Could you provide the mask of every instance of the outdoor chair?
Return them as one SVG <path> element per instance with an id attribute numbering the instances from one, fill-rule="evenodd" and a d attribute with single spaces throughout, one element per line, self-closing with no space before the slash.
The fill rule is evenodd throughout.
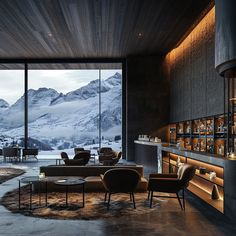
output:
<path id="1" fill-rule="evenodd" d="M 7 158 L 10 162 L 14 161 L 17 162 L 15 161 L 20 161 L 20 149 L 18 148 L 10 147 L 7 147 L 3 148 L 3 153 L 4 161 L 7 162 Z"/>
<path id="2" fill-rule="evenodd" d="M 24 160 L 26 161 L 28 159 L 33 158 L 37 160 L 38 162 L 37 154 L 38 156 L 38 149 L 34 148 L 36 149 L 23 149 L 22 157 L 22 161 Z"/>

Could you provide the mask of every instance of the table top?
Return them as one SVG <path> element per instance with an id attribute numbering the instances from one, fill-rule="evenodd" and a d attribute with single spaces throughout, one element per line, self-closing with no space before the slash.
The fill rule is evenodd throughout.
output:
<path id="1" fill-rule="evenodd" d="M 62 179 L 63 178 L 56 180 L 54 183 L 58 185 L 70 186 L 75 185 L 80 185 L 85 183 L 85 180 L 80 178 L 66 178 Z"/>
<path id="2" fill-rule="evenodd" d="M 19 180 L 23 183 L 27 183 L 40 181 L 41 179 L 40 180 L 39 176 L 29 176 L 27 177 L 22 178 Z"/>
<path id="3" fill-rule="evenodd" d="M 80 178 L 76 177 L 60 176 L 47 176 L 43 178 L 41 178 L 38 176 L 28 176 L 20 179 L 20 182 L 23 183 L 43 182 L 54 182 L 55 184 L 66 185 L 77 185 L 85 183 L 85 180 L 83 178 L 79 177 Z M 56 181 L 61 181 L 59 180 L 63 180 L 62 182 L 58 182 Z"/>

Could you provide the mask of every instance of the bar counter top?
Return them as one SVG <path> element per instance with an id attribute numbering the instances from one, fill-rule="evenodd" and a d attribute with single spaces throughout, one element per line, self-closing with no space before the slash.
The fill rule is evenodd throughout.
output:
<path id="1" fill-rule="evenodd" d="M 165 143 L 161 143 L 146 141 L 135 140 L 134 143 L 139 144 L 152 146 L 156 146 L 163 151 L 174 153 L 174 154 L 187 157 L 192 159 L 202 161 L 211 164 L 216 165 L 222 167 L 224 167 L 225 161 L 227 158 L 214 154 L 207 153 L 194 151 L 186 150 L 182 150 L 178 148 L 173 144 Z"/>

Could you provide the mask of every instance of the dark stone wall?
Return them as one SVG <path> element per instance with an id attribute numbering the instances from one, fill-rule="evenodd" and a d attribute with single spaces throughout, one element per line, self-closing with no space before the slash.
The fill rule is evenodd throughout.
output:
<path id="1" fill-rule="evenodd" d="M 170 67 L 169 79 L 170 81 L 170 121 L 175 122 L 220 114 L 224 112 L 224 79 L 217 74 L 214 66 L 215 55 L 214 36 L 215 30 L 214 9 L 213 9 L 178 48 L 169 53 L 166 59 Z"/>
<path id="2" fill-rule="evenodd" d="M 169 84 L 165 74 L 165 66 L 163 57 L 153 56 L 146 57 L 133 57 L 127 58 L 127 63 L 126 84 L 127 92 L 126 97 L 127 101 L 127 118 L 126 134 L 127 142 L 127 160 L 134 160 L 134 140 L 137 139 L 139 134 L 146 134 L 160 137 L 164 140 L 166 140 L 167 129 L 167 125 L 169 122 Z"/>

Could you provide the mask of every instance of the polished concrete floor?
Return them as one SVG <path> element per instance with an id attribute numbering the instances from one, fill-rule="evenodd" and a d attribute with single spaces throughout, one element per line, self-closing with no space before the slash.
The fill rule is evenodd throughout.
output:
<path id="1" fill-rule="evenodd" d="M 65 236 L 69 235 L 73 236 L 80 235 L 84 236 L 89 235 L 95 236 L 104 235 L 120 235 L 124 236 L 129 235 L 162 235 L 166 236 L 171 235 L 189 235 L 193 236 L 210 235 L 218 236 L 223 235 L 231 236 L 236 235 L 236 226 L 229 223 L 220 214 L 208 207 L 196 198 L 189 194 L 188 193 L 187 198 L 186 212 L 181 211 L 176 200 L 169 200 L 167 202 L 156 200 L 154 206 L 156 210 L 144 215 L 114 218 L 99 220 L 91 220 L 87 221 L 83 220 L 57 220 L 36 218 L 10 213 L 7 209 L 0 205 L 0 236 Z M 56 161 L 41 161 L 37 162 L 17 164 L 17 167 L 26 169 L 25 176 L 34 175 L 38 175 L 40 165 L 54 164 Z M 7 192 L 17 187 L 17 179 L 21 178 L 22 176 L 10 180 L 0 185 L 0 198 Z M 0 164 L 1 167 L 5 164 Z"/>

